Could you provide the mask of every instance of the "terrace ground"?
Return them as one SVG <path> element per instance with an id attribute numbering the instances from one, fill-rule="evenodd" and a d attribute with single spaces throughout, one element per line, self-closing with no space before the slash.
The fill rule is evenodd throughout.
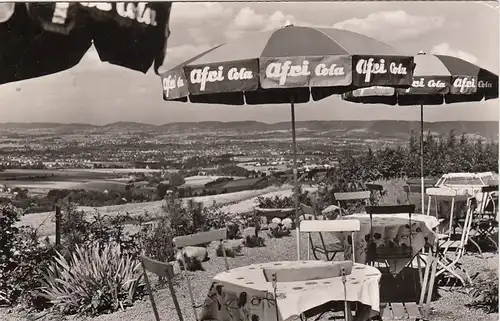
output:
<path id="1" fill-rule="evenodd" d="M 431 312 L 430 321 L 474 320 L 479 321 L 491 321 L 498 320 L 498 314 L 487 314 L 481 311 L 463 307 L 473 299 L 462 289 L 456 289 L 450 292 L 439 288 L 439 299 L 431 303 Z M 261 248 L 243 248 L 243 256 L 230 259 L 229 263 L 232 268 L 263 262 L 294 260 L 296 255 L 294 234 L 280 239 L 270 239 L 262 233 L 266 239 L 266 246 Z M 202 303 L 208 291 L 213 277 L 224 270 L 224 263 L 223 258 L 216 257 L 214 244 L 209 250 L 211 260 L 202 264 L 207 271 L 190 272 L 190 275 L 196 302 Z M 148 297 L 146 297 L 126 310 L 93 318 L 87 317 L 80 318 L 72 317 L 63 318 L 62 320 L 103 321 L 138 320 L 144 321 L 154 320 L 154 317 Z M 155 297 L 158 307 L 160 318 L 164 320 L 177 320 L 173 303 L 168 288 L 155 288 Z M 498 269 L 498 255 L 486 254 L 484 259 L 470 255 L 465 256 L 462 261 L 472 274 L 483 271 L 487 268 Z M 194 320 L 187 289 L 181 277 L 177 275 L 174 281 L 176 291 L 180 305 L 186 320 Z M 9 321 L 34 320 L 29 318 L 24 311 L 11 311 L 9 314 L 7 309 L 0 309 L 0 320 Z M 306 258 L 306 237 L 301 239 L 302 245 L 301 257 Z M 39 321 L 54 320 L 54 316 L 39 314 Z M 153 284 L 157 284 L 156 279 L 151 276 Z M 180 271 L 175 263 L 176 273 Z M 336 259 L 342 259 L 342 255 L 338 255 Z"/>

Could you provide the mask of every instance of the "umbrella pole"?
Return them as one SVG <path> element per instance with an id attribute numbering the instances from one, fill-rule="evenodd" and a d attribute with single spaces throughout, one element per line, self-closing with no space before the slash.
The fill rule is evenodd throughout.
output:
<path id="1" fill-rule="evenodd" d="M 420 159 L 421 187 L 421 198 L 422 214 L 425 213 L 425 193 L 424 172 L 424 141 L 423 137 L 424 133 L 424 111 L 423 113 L 424 108 L 423 103 L 421 103 L 420 110 L 420 125 L 421 129 L 420 142 Z"/>
<path id="2" fill-rule="evenodd" d="M 296 242 L 297 260 L 300 260 L 300 241 L 299 216 L 300 218 L 299 209 L 298 181 L 297 156 L 296 138 L 295 121 L 295 111 L 294 102 L 292 98 L 291 103 L 291 115 L 292 137 L 293 164 L 294 192 L 294 202 L 295 214 L 296 236 Z"/>

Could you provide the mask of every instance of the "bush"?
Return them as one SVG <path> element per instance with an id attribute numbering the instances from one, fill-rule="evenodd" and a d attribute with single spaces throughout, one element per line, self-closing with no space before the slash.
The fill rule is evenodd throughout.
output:
<path id="1" fill-rule="evenodd" d="M 272 197 L 263 197 L 261 196 L 257 197 L 258 205 L 261 208 L 291 208 L 295 207 L 294 195 L 282 197 L 278 195 Z M 299 203 L 302 203 L 311 206 L 312 204 L 309 193 L 307 191 L 303 191 L 299 187 Z"/>
<path id="2" fill-rule="evenodd" d="M 72 252 L 74 252 L 77 246 L 87 246 L 96 243 L 102 245 L 114 242 L 121 246 L 121 252 L 129 254 L 135 257 L 139 254 L 140 250 L 139 244 L 135 240 L 136 236 L 126 233 L 124 230 L 126 223 L 132 220 L 129 214 L 121 214 L 111 217 L 107 215 L 101 215 L 97 210 L 92 216 L 88 217 L 85 212 L 76 210 L 76 204 L 69 204 L 64 206 L 61 212 L 61 238 L 62 252 L 68 260 Z"/>
<path id="3" fill-rule="evenodd" d="M 55 251 L 53 246 L 47 242 L 41 243 L 35 230 L 25 227 L 19 228 L 15 226 L 23 212 L 10 205 L 0 209 L 0 300 L 0 304 L 11 305 L 22 302 L 39 309 L 46 307 L 47 302 L 31 291 L 41 285 L 42 275 L 43 270 L 49 263 Z"/>
<path id="4" fill-rule="evenodd" d="M 142 279 L 143 275 L 138 261 L 127 254 L 123 254 L 119 245 L 113 243 L 102 245 L 96 243 L 90 246 L 84 247 L 77 246 L 70 260 L 66 259 L 61 253 L 57 253 L 53 263 L 48 268 L 39 294 L 53 303 L 55 309 L 66 314 L 75 313 L 89 315 L 96 315 L 101 313 L 122 310 L 143 294 L 144 286 Z"/>
<path id="5" fill-rule="evenodd" d="M 498 313 L 499 303 L 498 271 L 494 270 L 487 270 L 485 275 L 476 277 L 474 281 L 472 290 L 471 290 L 470 295 L 474 300 L 470 303 L 466 306 L 477 309 L 480 309 L 488 313 Z"/>
<path id="6" fill-rule="evenodd" d="M 259 235 L 260 226 L 259 225 L 255 227 L 249 227 L 244 230 L 243 235 L 243 245 L 250 248 L 257 247 L 264 247 L 265 245 L 265 240 L 261 237 Z"/>
<path id="7" fill-rule="evenodd" d="M 143 249 L 145 255 L 161 262 L 169 262 L 175 260 L 175 248 L 173 242 L 173 233 L 168 218 L 165 217 L 154 223 L 142 226 L 137 238 L 140 244 L 140 248 Z"/>

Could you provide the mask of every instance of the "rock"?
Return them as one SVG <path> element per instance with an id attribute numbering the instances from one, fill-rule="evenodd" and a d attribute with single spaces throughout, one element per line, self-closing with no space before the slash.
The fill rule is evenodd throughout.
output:
<path id="1" fill-rule="evenodd" d="M 201 267 L 201 262 L 205 262 L 209 260 L 207 248 L 203 247 L 187 246 L 181 250 L 176 253 L 176 258 L 182 271 L 183 267 L 182 260 L 182 256 L 184 256 L 184 260 L 186 264 L 188 272 L 189 271 L 205 270 Z"/>
<path id="2" fill-rule="evenodd" d="M 243 232 L 243 237 L 245 238 L 247 237 L 256 236 L 258 232 L 257 231 L 255 227 L 247 227 Z"/>
<path id="3" fill-rule="evenodd" d="M 283 221 L 279 218 L 277 217 L 275 217 L 270 221 L 273 223 L 277 224 L 281 224 L 282 222 Z"/>
<path id="4" fill-rule="evenodd" d="M 290 230 L 292 229 L 293 224 L 293 220 L 290 218 L 286 218 L 282 220 L 282 224 L 284 228 L 285 227 Z"/>

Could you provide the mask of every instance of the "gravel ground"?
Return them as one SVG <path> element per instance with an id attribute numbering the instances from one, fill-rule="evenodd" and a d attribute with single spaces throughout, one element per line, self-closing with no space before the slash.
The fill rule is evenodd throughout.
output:
<path id="1" fill-rule="evenodd" d="M 488 321 L 498 320 L 498 314 L 486 314 L 482 311 L 465 308 L 464 304 L 471 302 L 471 298 L 466 294 L 456 290 L 452 292 L 439 289 L 440 298 L 432 304 L 431 320 L 441 321 L 450 320 L 473 320 Z M 295 260 L 296 255 L 295 248 L 295 236 L 291 236 L 280 239 L 266 239 L 266 247 L 260 248 L 243 248 L 243 256 L 230 259 L 230 267 L 237 267 L 255 263 L 284 260 Z M 207 271 L 190 273 L 196 302 L 202 303 L 211 283 L 212 278 L 224 269 L 223 259 L 215 256 L 215 246 L 209 250 L 211 260 L 202 264 Z M 155 320 L 147 297 L 141 301 L 136 302 L 134 306 L 122 311 L 107 315 L 103 315 L 95 318 L 82 318 L 78 320 L 89 321 Z M 472 275 L 477 271 L 481 271 L 488 267 L 498 270 L 498 255 L 486 254 L 484 259 L 470 255 L 463 258 L 463 264 L 467 267 Z M 178 320 L 167 288 L 155 290 L 155 297 L 162 320 Z M 175 281 L 178 298 L 186 320 L 193 320 L 193 315 L 186 286 L 184 282 L 177 276 Z M 0 309 L 0 320 L 7 321 L 34 320 L 21 312 L 4 309 Z M 302 237 L 301 256 L 306 258 L 306 238 Z M 41 321 L 62 320 L 53 316 L 47 316 L 37 319 Z M 65 320 L 76 320 L 72 316 Z"/>

